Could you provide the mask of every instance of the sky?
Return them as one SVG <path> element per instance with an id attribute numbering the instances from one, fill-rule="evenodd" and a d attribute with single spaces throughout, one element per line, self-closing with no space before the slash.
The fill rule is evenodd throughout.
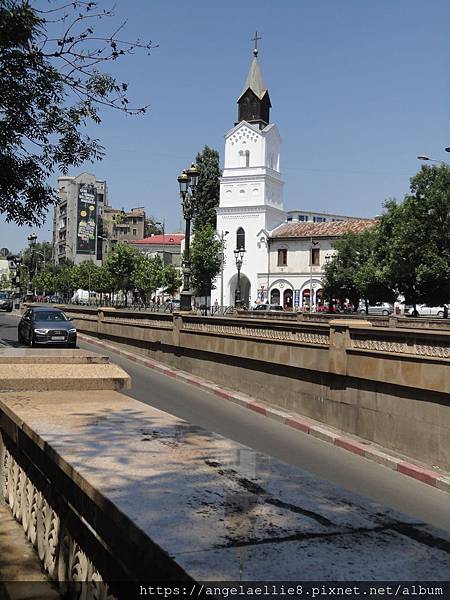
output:
<path id="1" fill-rule="evenodd" d="M 145 115 L 132 117 L 105 108 L 100 126 L 89 126 L 87 132 L 100 139 L 106 150 L 105 160 L 69 172 L 74 176 L 86 170 L 107 181 L 110 206 L 127 209 L 141 205 L 158 221 L 165 221 L 167 233 L 183 230 L 177 177 L 189 164 L 206 144 L 218 150 L 223 162 L 224 134 L 235 125 L 238 99 L 252 59 L 254 31 L 259 31 L 259 61 L 272 103 L 271 122 L 276 123 L 282 137 L 281 158 L 285 209 L 311 210 L 365 217 L 380 215 L 386 198 L 402 199 L 409 189 L 409 180 L 423 164 L 415 158 L 421 154 L 450 162 L 444 148 L 450 145 L 449 25 L 450 7 L 448 0 L 289 0 L 192 0 L 116 0 L 115 16 L 108 26 L 111 32 L 122 20 L 128 20 L 122 38 L 149 40 L 159 45 L 147 55 L 144 51 L 108 65 L 108 71 L 120 82 L 128 82 L 130 104 L 151 106 Z M 35 230 L 39 241 L 51 240 L 52 208 L 46 223 L 40 228 L 19 227 L 0 218 L 0 245 L 16 253 L 26 246 L 26 235 Z"/>

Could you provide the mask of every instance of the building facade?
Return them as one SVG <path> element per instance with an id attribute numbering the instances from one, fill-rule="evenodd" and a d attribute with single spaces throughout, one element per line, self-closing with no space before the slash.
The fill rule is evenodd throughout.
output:
<path id="1" fill-rule="evenodd" d="M 108 206 L 104 206 L 102 211 L 101 234 L 100 240 L 102 245 L 102 257 L 104 258 L 115 246 L 119 242 L 132 242 L 144 239 L 145 219 L 145 211 L 143 207 L 132 208 L 129 212 Z"/>
<path id="2" fill-rule="evenodd" d="M 374 223 L 370 220 L 312 211 L 295 210 L 285 211 L 283 200 L 283 183 L 280 171 L 280 154 L 281 138 L 276 125 L 270 122 L 270 97 L 263 80 L 258 58 L 258 51 L 255 47 L 254 55 L 243 91 L 238 99 L 238 122 L 225 135 L 224 169 L 220 182 L 220 199 L 217 211 L 217 232 L 224 245 L 222 273 L 215 281 L 211 297 L 211 304 L 235 305 L 238 282 L 242 301 L 248 307 L 261 302 L 280 304 L 287 308 L 297 308 L 320 301 L 325 264 L 333 254 L 333 242 L 347 231 L 361 231 Z M 234 251 L 244 249 L 242 264 L 239 272 Z"/>
<path id="3" fill-rule="evenodd" d="M 54 263 L 58 265 L 61 261 L 68 260 L 78 264 L 86 260 L 91 260 L 101 265 L 102 248 L 98 238 L 99 232 L 99 225 L 101 221 L 104 207 L 108 205 L 107 186 L 106 181 L 98 181 L 94 175 L 87 173 L 83 173 L 77 176 L 60 176 L 57 181 L 57 189 L 58 199 L 54 207 L 53 232 L 53 243 Z"/>
<path id="4" fill-rule="evenodd" d="M 184 239 L 184 234 L 176 233 L 165 233 L 163 234 L 156 234 L 146 238 L 130 242 L 129 245 L 135 248 L 149 257 L 159 256 L 163 262 L 164 265 L 172 265 L 179 268 L 181 264 L 182 243 Z"/>

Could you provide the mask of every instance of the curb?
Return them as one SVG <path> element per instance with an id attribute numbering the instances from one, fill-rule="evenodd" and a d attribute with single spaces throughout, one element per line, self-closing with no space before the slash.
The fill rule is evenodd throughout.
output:
<path id="1" fill-rule="evenodd" d="M 154 360 L 121 349 L 114 345 L 83 334 L 78 333 L 78 337 L 85 341 L 113 351 L 130 360 L 169 376 L 198 387 L 215 395 L 272 419 L 338 447 L 346 451 L 353 453 L 445 492 L 450 493 L 450 477 L 423 466 L 418 465 L 384 452 L 369 442 L 359 441 L 342 435 L 339 431 L 325 426 L 307 418 L 294 415 L 272 407 L 243 394 L 228 390 L 199 377 L 167 366 Z"/>

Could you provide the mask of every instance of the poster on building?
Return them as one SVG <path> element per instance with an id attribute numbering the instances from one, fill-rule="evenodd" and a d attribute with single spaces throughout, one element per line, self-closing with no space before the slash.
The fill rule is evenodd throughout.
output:
<path id="1" fill-rule="evenodd" d="M 77 212 L 77 253 L 86 254 L 93 254 L 95 259 L 96 245 L 97 211 L 97 191 L 94 184 L 79 184 Z"/>
<path id="2" fill-rule="evenodd" d="M 300 289 L 295 289 L 294 292 L 294 305 L 295 307 L 299 307 L 300 305 Z"/>

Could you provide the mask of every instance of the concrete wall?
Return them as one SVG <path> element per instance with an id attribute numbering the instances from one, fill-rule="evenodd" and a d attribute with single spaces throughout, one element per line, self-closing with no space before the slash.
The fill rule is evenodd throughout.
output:
<path id="1" fill-rule="evenodd" d="M 117 344 L 250 395 L 271 404 L 310 417 L 428 463 L 446 468 L 450 467 L 450 332 L 443 331 L 373 327 L 366 321 L 338 319 L 319 323 L 270 321 L 244 318 L 218 318 L 118 311 L 110 309 L 71 308 L 67 309 L 80 331 L 112 340 Z"/>

